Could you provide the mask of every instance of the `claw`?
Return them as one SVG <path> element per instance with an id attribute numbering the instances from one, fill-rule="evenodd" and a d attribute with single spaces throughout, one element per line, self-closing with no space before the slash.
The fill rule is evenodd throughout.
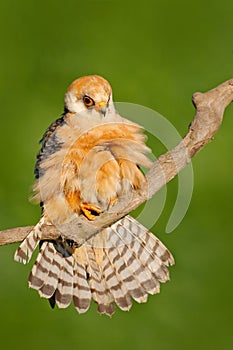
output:
<path id="1" fill-rule="evenodd" d="M 117 196 L 115 197 L 110 199 L 110 205 L 112 205 L 112 206 L 118 201 L 118 197 Z"/>
<path id="2" fill-rule="evenodd" d="M 80 208 L 83 213 L 86 217 L 87 219 L 92 221 L 96 219 L 96 217 L 100 215 L 102 212 L 99 208 L 93 205 L 89 204 L 82 204 L 84 203 L 80 204 Z"/>

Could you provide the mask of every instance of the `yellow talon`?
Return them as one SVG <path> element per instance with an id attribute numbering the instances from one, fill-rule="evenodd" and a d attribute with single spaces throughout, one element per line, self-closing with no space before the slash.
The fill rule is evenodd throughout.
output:
<path id="1" fill-rule="evenodd" d="M 113 205 L 118 201 L 118 198 L 116 197 L 112 198 L 110 200 L 110 205 L 114 206 Z"/>
<path id="2" fill-rule="evenodd" d="M 97 207 L 93 205 L 89 204 L 82 204 L 84 203 L 80 204 L 80 208 L 83 213 L 86 217 L 87 219 L 92 221 L 96 219 L 96 217 L 102 213 L 102 211 Z"/>

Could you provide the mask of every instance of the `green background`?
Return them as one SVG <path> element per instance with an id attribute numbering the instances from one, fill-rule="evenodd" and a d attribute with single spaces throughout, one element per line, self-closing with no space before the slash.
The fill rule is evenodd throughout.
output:
<path id="1" fill-rule="evenodd" d="M 191 97 L 195 91 L 205 91 L 233 76 L 233 2 L 226 0 L 219 2 L 211 0 L 182 1 L 162 0 L 137 2 L 101 1 L 23 1 L 2 0 L 0 4 L 0 79 L 1 123 L 0 152 L 1 165 L 0 198 L 0 229 L 33 224 L 39 219 L 40 209 L 31 205 L 27 199 L 31 189 L 35 156 L 38 150 L 37 142 L 48 125 L 62 113 L 64 91 L 72 80 L 86 74 L 101 74 L 112 83 L 115 101 L 138 103 L 156 110 L 166 117 L 183 136 L 194 114 Z M 232 220 L 232 152 L 233 110 L 231 105 L 226 111 L 223 124 L 215 138 L 193 161 L 195 180 L 192 201 L 185 218 L 176 230 L 169 234 L 163 233 L 177 195 L 177 179 L 168 185 L 166 207 L 153 230 L 175 255 L 176 264 L 171 270 L 171 281 L 163 286 L 161 294 L 151 297 L 145 305 L 134 304 L 129 314 L 118 309 L 111 319 L 97 314 L 95 304 L 85 315 L 78 315 L 73 307 L 63 310 L 51 310 L 46 300 L 40 300 L 37 293 L 26 286 L 30 267 L 13 262 L 13 255 L 17 245 L 1 247 L 0 272 L 0 328 L 1 348 L 34 349 L 129 349 L 233 349 L 232 255 L 233 251 Z M 159 148 L 154 150 L 157 156 L 160 152 Z"/>

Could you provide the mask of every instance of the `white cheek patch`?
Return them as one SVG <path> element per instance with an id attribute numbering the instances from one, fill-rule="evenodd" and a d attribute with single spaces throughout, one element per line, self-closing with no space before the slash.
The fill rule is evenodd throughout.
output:
<path id="1" fill-rule="evenodd" d="M 80 113 L 85 111 L 83 110 L 86 110 L 85 106 L 83 105 L 83 101 L 77 101 L 77 97 L 75 95 L 72 91 L 68 91 L 65 96 L 65 105 L 67 109 L 71 112 L 76 113 Z"/>
<path id="2" fill-rule="evenodd" d="M 76 98 L 74 94 L 70 91 L 68 91 L 65 95 L 65 105 L 70 111 L 70 107 L 71 109 L 74 105 L 76 101 Z"/>

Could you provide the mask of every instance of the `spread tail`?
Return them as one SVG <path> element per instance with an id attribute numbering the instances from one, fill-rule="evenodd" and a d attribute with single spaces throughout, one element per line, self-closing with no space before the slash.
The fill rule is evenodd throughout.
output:
<path id="1" fill-rule="evenodd" d="M 56 303 L 59 308 L 67 308 L 72 300 L 78 312 L 83 313 L 87 311 L 90 305 L 91 297 L 98 305 L 98 312 L 110 315 L 114 312 L 114 303 L 122 310 L 130 310 L 133 299 L 140 303 L 147 301 L 148 294 L 157 294 L 160 289 L 160 283 L 169 280 L 169 273 L 167 267 L 174 264 L 174 258 L 160 240 L 134 219 L 130 216 L 126 216 L 88 241 L 79 248 L 72 247 L 71 242 L 61 239 L 57 241 L 43 241 L 38 255 L 29 277 L 29 286 L 37 290 L 42 297 L 49 299 L 52 306 Z M 24 263 L 29 260 L 40 239 L 38 223 L 22 243 L 16 252 L 15 259 Z"/>

